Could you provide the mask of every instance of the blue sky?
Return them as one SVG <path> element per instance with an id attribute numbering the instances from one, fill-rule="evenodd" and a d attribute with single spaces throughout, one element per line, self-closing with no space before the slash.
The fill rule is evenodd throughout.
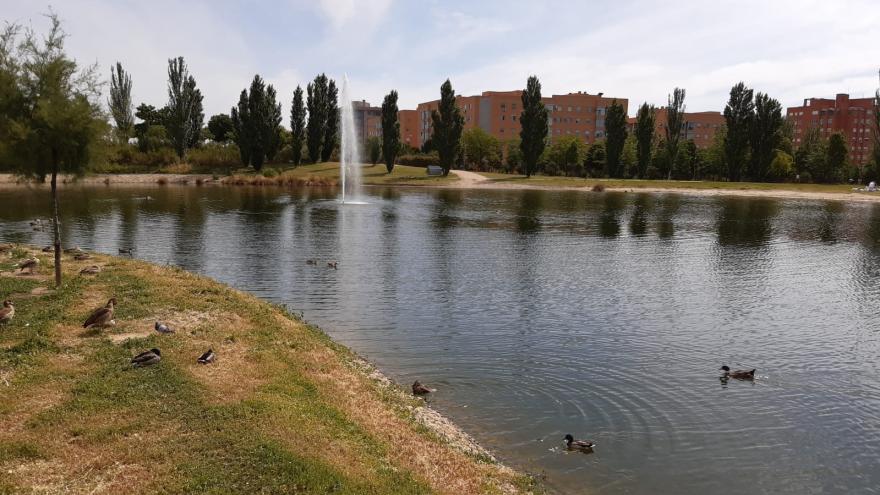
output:
<path id="1" fill-rule="evenodd" d="M 183 55 L 205 96 L 206 114 L 227 112 L 256 72 L 278 88 L 287 117 L 293 89 L 321 72 L 340 79 L 347 72 L 354 97 L 378 104 L 390 88 L 399 90 L 401 108 L 413 108 L 419 102 L 438 98 L 440 84 L 449 76 L 458 93 L 470 95 L 486 90 L 521 89 L 528 74 L 540 76 L 545 94 L 585 91 L 630 99 L 630 114 L 641 101 L 662 105 L 673 86 L 686 87 L 688 111 L 722 110 L 731 85 L 739 80 L 780 100 L 785 107 L 801 103 L 802 98 L 848 92 L 855 97 L 872 95 L 877 86 L 880 61 L 880 2 L 868 0 L 738 0 L 683 0 L 668 2 L 651 0 L 587 1 L 444 1 L 364 0 L 186 1 L 63 0 L 52 4 L 69 33 L 68 50 L 81 64 L 98 62 L 108 79 L 111 65 L 118 60 L 134 75 L 134 101 L 162 105 L 166 100 L 166 59 Z M 49 5 L 33 1 L 0 0 L 0 18 L 43 30 L 48 22 L 40 15 Z"/>

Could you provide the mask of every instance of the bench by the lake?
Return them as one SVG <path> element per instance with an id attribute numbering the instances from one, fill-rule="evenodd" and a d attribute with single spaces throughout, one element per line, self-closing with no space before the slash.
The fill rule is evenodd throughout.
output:
<path id="1" fill-rule="evenodd" d="M 443 171 L 442 167 L 436 166 L 431 165 L 426 168 L 428 177 L 429 176 L 439 176 L 443 175 Z"/>

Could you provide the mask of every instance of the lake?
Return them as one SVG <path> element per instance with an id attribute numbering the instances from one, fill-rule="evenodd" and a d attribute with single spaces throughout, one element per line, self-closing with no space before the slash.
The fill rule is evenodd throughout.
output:
<path id="1" fill-rule="evenodd" d="M 367 189 L 367 205 L 338 205 L 333 191 L 190 186 L 144 187 L 63 186 L 62 204 L 64 244 L 114 254 L 121 247 L 133 247 L 136 258 L 183 267 L 287 306 L 367 358 L 405 387 L 416 379 L 438 389 L 429 401 L 512 466 L 545 477 L 548 486 L 563 493 L 643 494 L 768 493 L 880 493 L 880 204 L 659 194 L 385 188 Z M 33 232 L 27 221 L 50 214 L 48 192 L 21 188 L 0 189 L 0 241 L 48 245 L 50 232 Z M 598 442 L 593 454 L 569 453 L 560 448 L 564 433 Z M 756 382 L 719 381 L 720 365 L 758 370 Z M 327 260 L 339 260 L 338 271 L 326 267 Z"/>

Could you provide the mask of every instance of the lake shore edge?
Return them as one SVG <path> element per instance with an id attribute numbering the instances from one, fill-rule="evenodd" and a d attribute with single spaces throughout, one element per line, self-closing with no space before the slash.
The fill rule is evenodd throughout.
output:
<path id="1" fill-rule="evenodd" d="M 0 428 L 0 467 L 11 476 L 0 489 L 30 489 L 37 485 L 62 488 L 74 480 L 81 488 L 92 480 L 110 493 L 129 493 L 126 479 L 114 479 L 114 466 L 147 464 L 162 444 L 133 450 L 118 445 L 120 438 L 90 431 L 107 429 L 107 425 L 96 426 L 67 410 L 79 406 L 78 385 L 96 378 L 121 385 L 119 390 L 104 391 L 112 396 L 125 394 L 136 371 L 123 364 L 128 355 L 142 348 L 163 347 L 162 362 L 143 372 L 158 372 L 139 380 L 162 379 L 184 383 L 200 408 L 184 411 L 198 417 L 210 416 L 215 408 L 263 402 L 283 408 L 261 419 L 273 428 L 256 427 L 249 435 L 321 465 L 319 471 L 338 473 L 333 486 L 343 486 L 351 479 L 388 483 L 390 493 L 410 493 L 409 485 L 426 487 L 432 493 L 544 493 L 533 479 L 502 464 L 460 427 L 390 380 L 375 365 L 330 338 L 324 331 L 281 307 L 204 276 L 177 268 L 90 252 L 87 260 L 73 260 L 73 254 L 64 254 L 65 285 L 57 291 L 51 285 L 52 255 L 32 246 L 14 246 L 0 263 L 0 296 L 16 301 L 17 317 L 0 332 L 0 368 L 9 402 L 3 405 Z M 102 304 L 109 294 L 119 298 L 116 326 L 96 332 L 79 328 L 82 309 Z M 298 443 L 286 443 L 277 430 L 286 430 L 300 441 L 331 445 L 348 441 L 330 435 L 336 422 L 355 432 L 352 444 L 341 447 L 363 454 L 355 461 L 344 454 L 317 452 L 313 446 L 297 452 Z M 309 400 L 321 403 L 320 410 L 330 418 L 285 416 L 287 408 L 296 408 L 295 392 L 284 389 L 289 382 L 302 382 Z M 36 275 L 10 274 L 11 261 L 35 256 L 42 262 Z M 217 363 L 204 366 L 180 357 L 210 345 L 218 354 Z M 133 410 L 114 410 L 112 416 L 138 419 L 141 406 L 154 406 L 148 394 L 134 398 Z M 67 465 L 91 454 L 94 446 L 116 461 L 81 466 Z M 167 479 L 146 475 L 145 491 L 154 484 L 192 489 L 196 487 L 174 477 Z M 144 439 L 153 433 L 140 421 L 133 421 L 119 437 Z M 158 335 L 150 322 L 161 318 L 178 330 L 174 335 Z M 33 400 L 47 386 L 58 396 L 34 411 Z M 81 449 L 69 439 L 68 429 L 77 430 L 76 438 L 98 437 Z M 90 364 L 99 356 L 114 355 L 112 370 Z M 204 430 L 227 433 L 224 425 L 215 421 L 204 424 Z M 175 451 L 169 458 L 174 463 L 199 463 Z M 44 343 L 38 350 L 19 357 L 17 349 L 30 348 L 35 340 Z M 70 370 L 55 370 L 58 359 L 78 363 Z M 246 331 L 223 336 L 230 320 Z M 162 425 L 161 430 L 190 430 L 190 424 Z M 153 466 L 150 471 L 179 474 L 170 466 Z M 98 265 L 98 275 L 81 275 L 81 268 Z M 229 448 L 230 462 L 239 462 L 235 448 Z M 57 314 L 45 315 L 43 306 L 54 306 Z M 96 410 L 97 418 L 112 411 Z M 218 486 L 231 492 L 235 486 Z"/>
<path id="2" fill-rule="evenodd" d="M 880 202 L 880 192 L 870 193 L 855 191 L 812 191 L 781 187 L 772 187 L 757 189 L 746 185 L 731 188 L 730 183 L 720 183 L 726 187 L 712 187 L 712 182 L 703 187 L 701 182 L 683 181 L 680 187 L 646 185 L 646 181 L 640 181 L 630 186 L 611 185 L 621 182 L 602 179 L 583 179 L 552 177 L 553 184 L 542 184 L 538 182 L 517 182 L 526 178 L 517 176 L 503 179 L 468 171 L 452 170 L 449 175 L 454 175 L 457 180 L 440 182 L 414 180 L 404 180 L 397 182 L 364 182 L 364 187 L 420 187 L 444 189 L 495 190 L 525 190 L 568 191 L 593 193 L 593 186 L 602 185 L 606 192 L 672 194 L 708 197 L 729 196 L 738 197 L 863 202 Z M 121 186 L 153 186 L 172 185 L 207 186 L 216 185 L 233 186 L 250 185 L 283 187 L 284 184 L 273 184 L 271 178 L 253 183 L 234 180 L 239 176 L 220 176 L 209 174 L 122 173 L 118 174 L 98 174 L 82 176 L 61 176 L 62 184 Z M 24 180 L 10 173 L 0 173 L 0 187 L 40 187 L 44 185 L 34 181 Z M 322 183 L 310 185 L 299 182 L 299 187 L 338 187 Z M 670 181 L 657 181 L 661 184 L 666 184 Z"/>

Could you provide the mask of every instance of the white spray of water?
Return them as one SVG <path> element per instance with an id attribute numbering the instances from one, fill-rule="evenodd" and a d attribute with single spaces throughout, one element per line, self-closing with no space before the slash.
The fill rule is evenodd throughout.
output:
<path id="1" fill-rule="evenodd" d="M 352 104 L 347 75 L 344 75 L 341 93 L 341 117 L 341 143 L 340 172 L 342 184 L 342 203 L 346 202 L 347 197 L 349 201 L 359 199 L 361 180 L 361 166 L 358 140 L 354 120 L 354 110 Z"/>

